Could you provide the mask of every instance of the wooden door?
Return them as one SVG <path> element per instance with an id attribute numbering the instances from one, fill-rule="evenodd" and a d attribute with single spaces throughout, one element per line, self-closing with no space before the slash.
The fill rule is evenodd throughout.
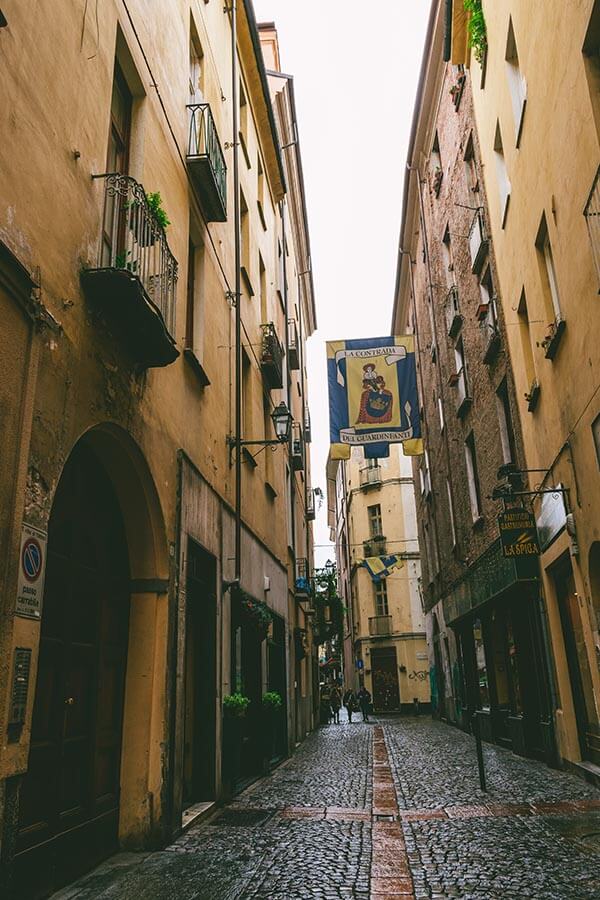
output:
<path id="1" fill-rule="evenodd" d="M 129 613 L 129 573 L 124 527 L 112 485 L 92 450 L 80 444 L 70 457 L 58 487 L 49 524 L 47 568 L 29 764 L 21 789 L 15 876 L 18 897 L 40 897 L 72 879 L 117 849 L 122 716 Z"/>

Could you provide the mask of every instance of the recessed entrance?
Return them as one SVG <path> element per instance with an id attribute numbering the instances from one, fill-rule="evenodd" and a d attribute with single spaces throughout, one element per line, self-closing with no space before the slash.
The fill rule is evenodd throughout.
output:
<path id="1" fill-rule="evenodd" d="M 371 659 L 373 694 L 373 703 L 375 711 L 390 711 L 399 709 L 400 705 L 396 651 L 396 647 L 371 649 Z"/>
<path id="2" fill-rule="evenodd" d="M 18 897 L 42 897 L 110 855 L 118 845 L 121 745 L 130 595 L 129 560 L 123 520 L 113 485 L 95 452 L 83 441 L 71 453 L 58 485 L 49 522 L 47 568 L 29 764 L 20 794 L 20 816 L 14 876 Z"/>
<path id="3" fill-rule="evenodd" d="M 184 807 L 215 799 L 216 757 L 216 562 L 214 557 L 200 548 L 194 541 L 188 540 L 186 600 L 185 702 L 183 801 Z"/>

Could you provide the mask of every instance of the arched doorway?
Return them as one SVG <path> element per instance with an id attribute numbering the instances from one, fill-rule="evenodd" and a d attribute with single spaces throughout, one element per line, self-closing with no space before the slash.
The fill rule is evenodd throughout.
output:
<path id="1" fill-rule="evenodd" d="M 159 799 L 166 758 L 165 714 L 162 706 L 155 707 L 154 685 L 164 686 L 167 672 L 168 548 L 160 504 L 147 464 L 128 432 L 107 422 L 87 431 L 74 447 L 64 467 L 56 489 L 48 525 L 48 553 L 28 770 L 21 785 L 18 829 L 13 870 L 14 894 L 21 899 L 42 897 L 81 874 L 124 844 L 141 846 L 163 829 L 165 812 Z M 146 801 L 151 792 L 158 799 L 150 806 Z"/>

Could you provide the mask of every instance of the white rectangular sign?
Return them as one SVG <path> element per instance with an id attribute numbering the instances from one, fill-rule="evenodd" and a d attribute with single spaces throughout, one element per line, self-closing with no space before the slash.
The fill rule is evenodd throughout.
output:
<path id="1" fill-rule="evenodd" d="M 46 558 L 47 533 L 24 523 L 22 527 L 19 561 L 18 582 L 15 614 L 25 617 L 39 619 L 41 618 Z"/>

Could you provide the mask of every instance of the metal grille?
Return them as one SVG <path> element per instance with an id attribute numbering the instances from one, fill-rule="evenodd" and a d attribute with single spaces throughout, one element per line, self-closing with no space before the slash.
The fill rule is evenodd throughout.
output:
<path id="1" fill-rule="evenodd" d="M 224 209 L 227 209 L 226 189 L 227 183 L 227 171 L 224 157 L 209 104 L 205 103 L 187 105 L 190 117 L 190 122 L 188 146 L 188 157 L 198 157 L 208 159 L 213 172 L 220 198 Z"/>

